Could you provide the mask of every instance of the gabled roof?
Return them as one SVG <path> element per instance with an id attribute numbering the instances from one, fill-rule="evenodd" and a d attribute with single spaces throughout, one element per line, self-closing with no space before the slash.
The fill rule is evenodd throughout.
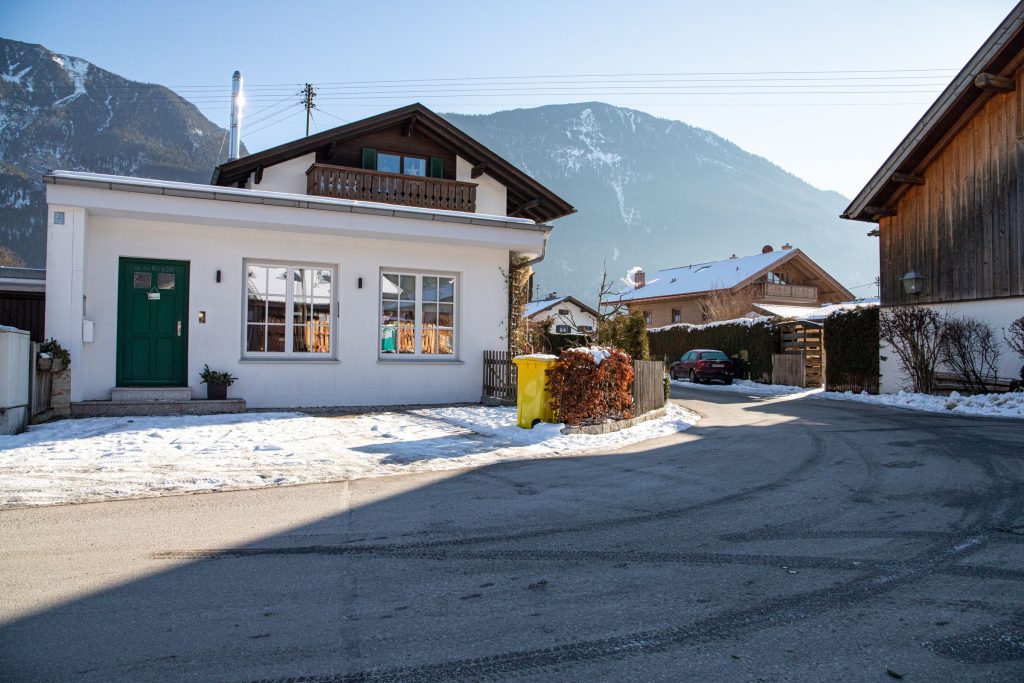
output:
<path id="1" fill-rule="evenodd" d="M 852 298 L 851 294 L 838 282 L 816 264 L 799 249 L 788 249 L 753 255 L 662 270 L 646 277 L 645 287 L 628 290 L 608 299 L 623 302 L 681 296 L 739 287 L 752 283 L 773 268 L 793 259 L 797 258 L 814 269 L 838 291 Z"/>
<path id="2" fill-rule="evenodd" d="M 531 301 L 524 306 L 524 317 L 529 318 L 564 302 L 571 302 L 583 310 L 590 313 L 596 317 L 601 315 L 594 309 L 572 296 L 564 296 L 545 300 Z"/>
<path id="3" fill-rule="evenodd" d="M 977 86 L 974 81 L 981 73 L 1011 78 L 1024 56 L 1024 2 L 1020 2 L 1008 15 L 937 99 L 842 214 L 841 218 L 877 223 L 880 210 L 890 207 L 907 186 L 893 178 L 894 174 L 915 176 L 920 175 L 931 159 L 992 95 L 992 90 Z"/>
<path id="4" fill-rule="evenodd" d="M 520 214 L 538 222 L 550 221 L 575 212 L 574 207 L 512 164 L 498 155 L 422 104 L 415 103 L 410 105 L 315 134 L 222 164 L 215 169 L 211 184 L 227 186 L 236 184 L 261 167 L 267 167 L 327 148 L 333 143 L 358 137 L 394 126 L 410 120 L 415 121 L 417 130 L 425 130 L 451 148 L 454 152 L 474 165 L 485 164 L 484 172 L 507 188 L 512 205 L 530 204 L 534 199 L 539 201 L 537 205 L 524 209 Z"/>

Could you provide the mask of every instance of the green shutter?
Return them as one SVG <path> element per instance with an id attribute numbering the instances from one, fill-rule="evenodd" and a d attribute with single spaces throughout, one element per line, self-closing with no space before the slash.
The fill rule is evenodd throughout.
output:
<path id="1" fill-rule="evenodd" d="M 362 168 L 370 170 L 377 170 L 377 150 L 372 148 L 362 148 Z"/>
<path id="2" fill-rule="evenodd" d="M 429 176 L 435 178 L 444 178 L 444 160 L 441 158 L 432 156 L 429 160 Z"/>

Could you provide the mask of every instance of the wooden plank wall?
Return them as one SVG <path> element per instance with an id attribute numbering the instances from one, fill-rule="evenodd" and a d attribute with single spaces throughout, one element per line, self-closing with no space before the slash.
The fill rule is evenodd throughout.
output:
<path id="1" fill-rule="evenodd" d="M 772 375 L 772 384 L 802 387 L 807 386 L 805 375 L 806 360 L 803 351 L 797 351 L 778 354 L 773 354 Z"/>
<path id="2" fill-rule="evenodd" d="M 0 292 L 0 325 L 12 326 L 23 330 L 30 331 L 32 342 L 40 342 L 44 341 L 45 295 L 40 292 Z"/>
<path id="3" fill-rule="evenodd" d="M 954 302 L 1024 295 L 1024 191 L 1019 170 L 1024 166 L 1024 141 L 1017 138 L 1018 97 L 1015 92 L 996 94 L 946 145 L 924 171 L 925 184 L 911 187 L 896 203 L 897 214 L 880 220 L 881 294 L 883 305 Z M 922 295 L 905 295 L 900 279 L 904 273 L 914 270 L 928 278 Z"/>
<path id="4" fill-rule="evenodd" d="M 634 416 L 638 416 L 650 411 L 661 408 L 665 405 L 664 381 L 665 373 L 665 364 L 661 361 L 650 361 L 634 360 L 633 365 L 635 376 L 632 386 L 632 392 L 634 402 L 633 411 Z"/>

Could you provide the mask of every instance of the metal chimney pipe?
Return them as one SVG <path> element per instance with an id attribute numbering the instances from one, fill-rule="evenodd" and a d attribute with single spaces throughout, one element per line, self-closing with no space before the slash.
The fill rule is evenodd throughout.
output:
<path id="1" fill-rule="evenodd" d="M 232 105 L 230 125 L 230 136 L 228 161 L 238 159 L 240 152 L 240 130 L 242 114 L 242 105 L 243 101 L 242 88 L 242 77 L 239 71 L 236 70 L 233 74 L 232 81 Z"/>

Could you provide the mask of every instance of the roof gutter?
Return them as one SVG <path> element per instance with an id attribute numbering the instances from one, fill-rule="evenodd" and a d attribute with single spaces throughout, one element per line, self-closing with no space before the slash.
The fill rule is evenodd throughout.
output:
<path id="1" fill-rule="evenodd" d="M 546 256 L 547 245 L 551 230 L 551 226 L 544 225 L 540 227 L 546 228 L 545 229 L 543 237 L 543 242 L 540 255 L 533 259 L 527 261 L 524 265 L 531 267 L 543 261 Z"/>

